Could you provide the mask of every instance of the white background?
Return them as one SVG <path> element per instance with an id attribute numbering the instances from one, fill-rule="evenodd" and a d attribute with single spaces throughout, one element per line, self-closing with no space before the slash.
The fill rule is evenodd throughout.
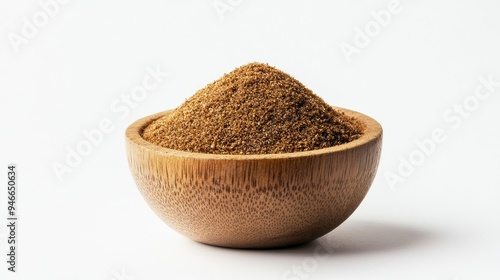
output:
<path id="1" fill-rule="evenodd" d="M 401 1 L 387 26 L 377 30 L 372 13 L 387 9 L 389 1 L 238 1 L 234 0 L 178 1 L 86 1 L 70 0 L 44 22 L 43 10 L 38 1 L 1 0 L 0 8 L 0 164 L 2 187 L 0 193 L 1 217 L 7 217 L 6 165 L 17 163 L 19 176 L 18 213 L 18 273 L 7 272 L 6 255 L 8 233 L 3 221 L 0 230 L 0 279 L 144 280 L 176 279 L 500 279 L 500 245 L 500 145 L 500 87 L 496 86 L 482 101 L 474 97 L 475 89 L 481 87 L 480 77 L 500 82 L 500 5 L 498 1 Z M 175 107 L 201 87 L 239 66 L 253 61 L 266 62 L 294 76 L 330 104 L 363 112 L 378 120 L 384 127 L 383 153 L 377 177 L 363 203 L 344 224 L 318 241 L 295 248 L 265 251 L 223 249 L 196 243 L 174 232 L 156 217 L 140 196 L 128 170 L 124 145 L 124 130 L 132 122 L 141 117 Z M 105 135 L 86 157 L 59 180 L 53 169 L 54 162 L 64 164 L 69 150 L 86 140 L 81 131 L 96 129 L 103 119 L 111 120 L 114 130 Z M 122 100 L 148 75 L 147 67 L 158 68 L 170 74 L 128 113 L 112 111 L 113 104 L 123 106 Z M 439 128 L 447 138 L 423 157 L 415 142 L 428 138 Z M 363 31 L 367 24 L 373 30 L 367 46 L 355 42 L 356 27 Z M 411 174 L 399 173 L 398 166 L 412 155 L 417 164 Z M 34 15 L 39 17 L 37 30 L 23 35 L 24 17 L 32 24 Z M 343 43 L 359 48 L 356 53 L 346 57 L 340 48 Z M 226 3 L 231 9 L 219 15 L 213 3 Z M 453 109 L 465 101 L 468 109 L 461 117 Z M 405 181 L 392 184 L 385 178 L 390 173 Z M 318 246 L 323 259 L 313 258 Z M 10 41 L 23 36 L 18 46 Z"/>

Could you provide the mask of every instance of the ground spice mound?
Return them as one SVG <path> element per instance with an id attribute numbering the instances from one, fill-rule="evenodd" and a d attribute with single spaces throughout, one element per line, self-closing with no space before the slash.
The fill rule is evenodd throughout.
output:
<path id="1" fill-rule="evenodd" d="M 259 63 L 251 63 L 240 67 L 204 87 L 180 106 L 166 115 L 154 121 L 143 130 L 143 138 L 151 143 L 172 149 L 193 152 L 216 154 L 261 154 L 284 153 L 314 150 L 346 143 L 359 138 L 364 128 L 359 122 L 334 109 L 293 77 L 273 67 Z"/>

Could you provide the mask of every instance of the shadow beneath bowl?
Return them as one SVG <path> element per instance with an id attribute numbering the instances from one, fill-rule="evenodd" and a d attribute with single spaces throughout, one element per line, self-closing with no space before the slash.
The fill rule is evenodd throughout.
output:
<path id="1" fill-rule="evenodd" d="M 397 250 L 425 243 L 440 238 L 438 233 L 406 226 L 376 222 L 360 221 L 346 221 L 345 223 L 326 235 L 314 241 L 305 244 L 287 248 L 271 249 L 268 251 L 279 253 L 311 255 L 321 251 L 321 254 L 328 253 L 332 255 L 362 254 Z"/>
<path id="2" fill-rule="evenodd" d="M 383 222 L 362 221 L 350 219 L 328 234 L 314 241 L 305 244 L 292 247 L 273 249 L 231 249 L 205 245 L 191 241 L 190 245 L 196 246 L 196 256 L 199 260 L 215 267 L 222 265 L 241 271 L 251 271 L 256 270 L 274 275 L 275 279 L 308 279 L 316 270 L 319 266 L 330 267 L 336 267 L 347 264 L 353 267 L 359 267 L 360 262 L 377 259 L 383 259 L 386 255 L 390 255 L 394 258 L 399 258 L 405 250 L 409 252 L 416 251 L 433 246 L 445 237 L 444 233 L 430 229 L 414 226 L 391 224 Z"/>
<path id="3" fill-rule="evenodd" d="M 391 224 L 372 222 L 353 221 L 347 224 L 343 227 L 338 228 L 338 231 L 333 231 L 319 240 L 326 240 L 324 241 L 335 249 L 336 254 L 345 254 L 362 253 L 384 251 L 390 251 L 418 245 L 438 239 L 440 234 L 426 230 L 413 227 Z"/>
<path id="4" fill-rule="evenodd" d="M 210 247 L 243 252 L 252 252 L 258 254 L 272 254 L 301 255 L 308 256 L 316 254 L 323 254 L 327 253 L 332 256 L 339 255 L 372 253 L 386 251 L 393 251 L 421 244 L 426 242 L 430 242 L 439 238 L 439 233 L 429 231 L 406 226 L 378 222 L 349 220 L 344 223 L 326 235 L 307 243 L 289 247 L 265 249 L 241 249 L 227 248 L 209 245 L 204 245 Z"/>
<path id="5" fill-rule="evenodd" d="M 326 256 L 331 256 L 329 257 L 363 254 L 369 254 L 394 251 L 408 248 L 434 242 L 442 237 L 440 233 L 414 227 L 403 225 L 390 224 L 379 222 L 352 220 L 348 220 L 328 234 L 311 242 L 295 246 L 282 248 L 266 249 L 238 249 L 221 247 L 203 244 L 196 242 L 191 243 L 192 245 L 196 244 L 210 250 L 224 250 L 240 256 L 245 255 L 258 255 L 265 258 L 272 256 L 303 257 Z"/>

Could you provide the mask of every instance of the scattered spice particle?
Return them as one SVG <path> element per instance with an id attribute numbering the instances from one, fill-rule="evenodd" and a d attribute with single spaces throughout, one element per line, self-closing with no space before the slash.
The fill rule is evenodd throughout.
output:
<path id="1" fill-rule="evenodd" d="M 363 127 L 358 121 L 333 108 L 291 76 L 269 65 L 260 63 L 251 63 L 240 67 L 204 87 L 178 107 L 166 115 L 154 121 L 144 129 L 142 137 L 151 143 L 172 149 L 193 152 L 216 154 L 262 154 L 285 153 L 314 150 L 343 144 L 359 138 L 363 132 Z"/>

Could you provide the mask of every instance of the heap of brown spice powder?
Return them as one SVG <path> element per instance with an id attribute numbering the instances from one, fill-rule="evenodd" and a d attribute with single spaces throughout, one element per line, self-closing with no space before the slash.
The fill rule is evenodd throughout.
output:
<path id="1" fill-rule="evenodd" d="M 334 109 L 293 77 L 269 65 L 260 63 L 251 63 L 240 67 L 204 87 L 178 107 L 164 116 L 154 121 L 144 129 L 142 137 L 151 143 L 171 149 L 193 152 L 216 154 L 262 154 L 285 153 L 314 150 L 347 143 L 360 137 L 363 132 L 363 127 L 358 121 Z"/>

